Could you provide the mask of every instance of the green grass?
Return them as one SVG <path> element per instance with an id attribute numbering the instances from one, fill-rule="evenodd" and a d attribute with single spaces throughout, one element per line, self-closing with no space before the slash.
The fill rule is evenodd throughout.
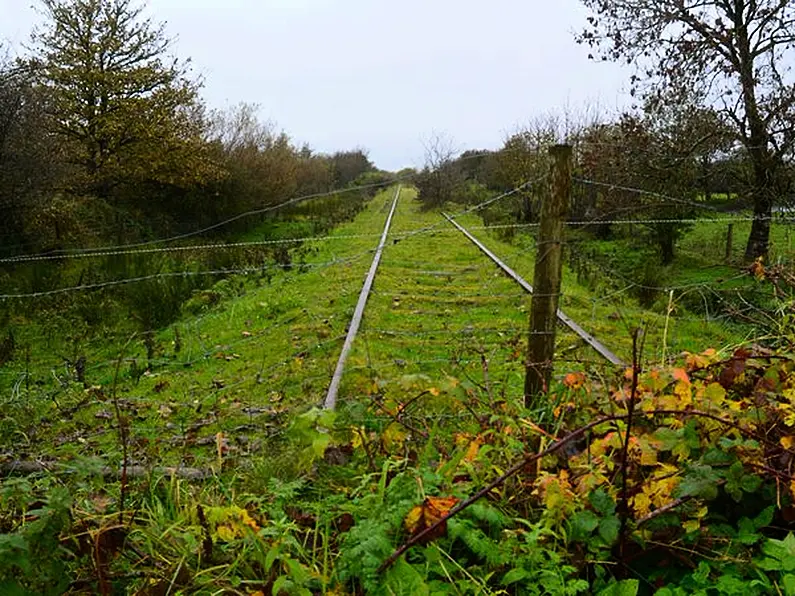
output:
<path id="1" fill-rule="evenodd" d="M 0 433 L 24 437 L 19 451 L 49 457 L 93 454 L 118 459 L 113 386 L 134 431 L 135 459 L 145 463 L 206 465 L 215 461 L 217 433 L 226 437 L 230 466 L 251 456 L 266 437 L 280 433 L 296 414 L 321 404 L 392 197 L 391 190 L 378 195 L 354 221 L 336 228 L 329 239 L 307 244 L 306 270 L 275 273 L 271 279 L 238 277 L 218 283 L 209 293 L 221 301 L 197 315 L 188 314 L 155 335 L 156 357 L 148 373 L 144 343 L 121 324 L 114 337 L 82 343 L 79 352 L 86 355 L 86 383 L 99 389 L 87 392 L 67 374 L 60 351 L 68 348 L 62 334 L 69 321 L 61 321 L 47 337 L 37 338 L 22 331 L 18 340 L 30 346 L 30 363 L 21 356 L 1 370 L 5 404 L 20 415 L 3 423 Z M 437 382 L 449 377 L 468 379 L 514 401 L 520 397 L 530 299 L 437 213 L 421 211 L 412 191 L 404 188 L 359 338 L 349 360 L 339 401 L 351 404 L 381 392 L 384 383 L 421 374 Z M 644 356 L 653 363 L 680 352 L 729 347 L 746 339 L 737 327 L 712 323 L 675 307 L 664 340 L 667 306 L 644 310 L 626 293 L 607 286 L 591 288 L 578 284 L 572 272 L 566 271 L 561 308 L 627 362 L 631 359 L 632 333 L 637 326 L 646 330 Z M 477 228 L 481 221 L 473 214 L 459 219 L 527 280 L 532 281 L 534 254 L 532 237 L 519 235 L 511 244 Z M 610 371 L 610 367 L 570 332 L 559 329 L 557 375 L 576 370 Z M 431 231 L 405 236 L 432 225 Z M 43 322 L 35 330 L 49 329 Z"/>
<path id="2" fill-rule="evenodd" d="M 0 421 L 6 459 L 58 461 L 70 474 L 37 475 L 31 482 L 0 485 L 0 525 L 18 530 L 26 516 L 7 495 L 26 493 L 31 507 L 59 486 L 68 485 L 79 525 L 72 530 L 74 542 L 116 525 L 121 483 L 96 477 L 100 465 L 115 469 L 123 459 L 120 426 L 129 430 L 129 461 L 153 470 L 149 477 L 132 479 L 126 493 L 127 543 L 135 547 L 113 563 L 121 585 L 163 593 L 175 584 L 192 593 L 268 593 L 278 577 L 313 590 L 289 593 L 326 593 L 346 579 L 364 583 L 402 537 L 395 533 L 409 509 L 429 496 L 453 494 L 463 498 L 501 473 L 538 441 L 525 422 L 543 425 L 556 433 L 587 420 L 585 404 L 605 398 L 617 372 L 565 328 L 558 331 L 556 378 L 572 371 L 587 371 L 597 381 L 587 395 L 556 385 L 548 401 L 529 411 L 520 409 L 530 298 L 437 213 L 421 211 L 413 190 L 404 188 L 359 336 L 348 361 L 336 415 L 318 413 L 394 193 L 394 189 L 378 194 L 353 221 L 335 228 L 328 239 L 311 241 L 302 247 L 304 258 L 291 270 L 225 280 L 191 298 L 179 320 L 155 333 L 156 355 L 148 372 L 143 338 L 132 335 L 133 325 L 107 325 L 107 340 L 86 339 L 76 347 L 87 357 L 86 388 L 68 375 L 57 352 L 69 347 L 69 319 L 50 325 L 45 319 L 18 334 L 30 348 L 30 363 L 21 355 L 0 370 L 3 416 Z M 601 276 L 580 285 L 574 271 L 565 270 L 561 308 L 625 360 L 630 360 L 633 329 L 646 329 L 644 358 L 653 365 L 680 352 L 732 347 L 745 339 L 744 328 L 708 321 L 683 307 L 686 289 L 675 295 L 673 312 L 666 321 L 667 301 L 644 310 L 626 289 Z M 521 479 L 512 490 L 510 514 L 484 503 L 450 525 L 484 561 L 529 523 L 542 523 L 524 504 L 533 498 Z M 566 550 L 562 539 L 540 534 L 536 544 L 506 546 L 498 562 L 475 572 L 445 552 L 443 585 L 471 582 L 470 593 L 486 593 L 487 573 L 507 571 L 517 551 L 539 556 L 538 569 L 557 571 L 562 582 L 577 570 L 546 556 Z M 532 282 L 535 253 L 532 236 L 518 234 L 509 242 L 496 231 L 482 230 L 480 217 L 468 214 L 459 220 L 521 275 Z M 239 514 L 244 507 L 261 525 L 257 538 L 242 534 L 226 541 L 218 533 L 219 519 Z M 206 480 L 193 486 L 155 469 L 172 464 L 211 470 Z M 478 434 L 496 447 L 476 463 L 463 461 L 470 439 Z M 92 587 L 97 572 L 90 557 L 68 563 Z M 211 560 L 204 560 L 208 532 L 215 542 Z M 487 537 L 480 528 L 515 528 Z M 197 503 L 212 521 L 205 526 L 197 517 Z M 565 419 L 554 412 L 563 403 L 572 406 Z M 292 232 L 311 229 L 300 222 Z M 346 514 L 357 523 L 347 527 Z"/>

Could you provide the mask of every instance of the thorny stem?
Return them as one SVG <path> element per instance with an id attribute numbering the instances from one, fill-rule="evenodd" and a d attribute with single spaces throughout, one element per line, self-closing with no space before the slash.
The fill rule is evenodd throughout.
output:
<path id="1" fill-rule="evenodd" d="M 633 334 L 633 349 L 632 378 L 630 398 L 627 404 L 627 410 L 625 436 L 621 454 L 621 466 L 622 486 L 620 494 L 620 502 L 619 511 L 621 522 L 619 537 L 619 554 L 623 561 L 627 535 L 627 524 L 630 510 L 629 503 L 630 492 L 629 487 L 629 450 L 634 412 L 641 369 L 639 339 L 642 331 L 639 327 Z"/>

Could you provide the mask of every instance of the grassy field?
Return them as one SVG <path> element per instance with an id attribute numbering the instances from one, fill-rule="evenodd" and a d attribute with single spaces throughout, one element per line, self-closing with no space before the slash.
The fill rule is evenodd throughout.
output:
<path id="1" fill-rule="evenodd" d="M 110 328 L 106 340 L 80 344 L 86 358 L 83 382 L 52 347 L 65 345 L 66 320 L 45 335 L 46 321 L 18 333 L 27 347 L 0 370 L 4 470 L 13 471 L 13 462 L 40 463 L 43 473 L 0 486 L 0 522 L 24 534 L 17 501 L 32 507 L 38 497 L 63 487 L 85 528 L 72 531 L 96 540 L 123 527 L 132 551 L 111 545 L 96 547 L 94 562 L 73 560 L 71 585 L 93 585 L 112 565 L 96 552 L 126 552 L 114 565 L 119 593 L 164 594 L 175 584 L 188 593 L 253 595 L 286 585 L 285 594 L 342 594 L 341 582 L 378 585 L 374 571 L 394 547 L 394 532 L 416 500 L 451 490 L 462 497 L 508 467 L 526 449 L 527 429 L 546 427 L 561 431 L 561 411 L 581 424 L 587 412 L 576 407 L 604 397 L 571 389 L 571 379 L 555 385 L 548 401 L 529 412 L 521 410 L 524 356 L 530 299 L 437 213 L 422 211 L 412 189 L 403 189 L 363 325 L 346 368 L 336 414 L 319 410 L 395 190 L 380 192 L 352 222 L 338 227 L 328 237 L 303 244 L 303 259 L 290 267 L 230 278 L 193 295 L 178 321 L 146 338 Z M 679 308 L 643 309 L 629 293 L 597 280 L 580 285 L 574 272 L 566 270 L 561 307 L 622 358 L 630 360 L 632 330 L 645 328 L 644 358 L 649 364 L 712 347 L 728 351 L 746 339 L 744 328 L 710 321 Z M 586 372 L 599 388 L 610 388 L 623 377 L 568 331 L 559 330 L 555 377 L 559 381 L 571 372 Z M 507 241 L 500 230 L 485 229 L 472 213 L 458 220 L 526 279 L 533 281 L 534 245 L 532 236 L 519 234 Z M 477 574 L 451 558 L 440 584 L 472 585 L 464 593 L 487 593 L 488 573 L 507 568 L 513 556 L 511 542 Z M 63 572 L 61 556 L 42 551 L 40 581 Z M 541 565 L 564 586 L 574 567 L 562 568 L 551 559 Z M 398 565 L 386 581 L 410 587 L 410 568 Z M 172 465 L 203 479 L 195 485 L 170 474 Z M 472 513 L 505 526 L 496 510 L 481 508 Z M 496 553 L 497 544 L 482 537 L 483 547 L 467 541 L 468 548 Z M 118 473 L 124 460 L 137 472 L 121 482 Z M 479 452 L 488 457 L 485 467 L 469 462 Z M 243 526 L 257 528 L 258 540 L 244 533 Z M 525 494 L 513 507 L 533 498 Z"/>
<path id="2" fill-rule="evenodd" d="M 62 458 L 88 454 L 117 459 L 117 402 L 134 428 L 134 460 L 143 463 L 202 465 L 214 461 L 218 432 L 228 437 L 230 453 L 246 458 L 268 435 L 279 432 L 294 415 L 321 403 L 390 202 L 390 192 L 378 195 L 354 222 L 337 228 L 327 239 L 307 244 L 305 263 L 290 270 L 228 279 L 193 298 L 183 318 L 153 336 L 154 358 L 149 363 L 143 338 L 121 329 L 79 346 L 85 358 L 84 384 L 77 382 L 73 368 L 65 365 L 63 330 L 69 324 L 27 326 L 18 331 L 17 341 L 28 348 L 1 370 L 4 408 L 13 413 L 0 423 L 0 433 L 25 438 L 10 453 Z M 437 213 L 421 212 L 411 189 L 404 188 L 361 333 L 348 364 L 340 401 L 354 402 L 379 391 L 381 384 L 421 374 L 433 379 L 468 378 L 514 400 L 521 394 L 529 298 Z M 728 349 L 745 339 L 742 329 L 674 309 L 642 310 L 630 296 L 612 289 L 582 286 L 566 272 L 561 308 L 626 361 L 631 360 L 631 336 L 637 326 L 646 330 L 644 358 L 657 363 L 665 356 L 709 348 Z M 483 229 L 475 214 L 459 218 L 514 269 L 532 282 L 534 255 L 532 236 L 518 236 L 509 243 Z M 612 369 L 572 334 L 559 329 L 557 377 L 573 370 L 593 370 L 605 375 Z"/>

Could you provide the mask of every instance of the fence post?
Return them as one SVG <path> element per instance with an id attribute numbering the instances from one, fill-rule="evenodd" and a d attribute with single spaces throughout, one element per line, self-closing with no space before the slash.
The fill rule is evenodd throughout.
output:
<path id="1" fill-rule="evenodd" d="M 537 396 L 548 391 L 553 367 L 558 306 L 562 275 L 562 247 L 564 223 L 568 213 L 572 188 L 572 147 L 567 145 L 556 145 L 549 150 L 553 161 L 549 189 L 543 198 L 534 275 L 534 293 L 532 297 L 524 393 L 526 407 L 532 407 Z"/>
<path id="2" fill-rule="evenodd" d="M 725 261 L 731 261 L 733 249 L 733 238 L 734 224 L 729 222 L 727 230 L 726 242 L 725 257 Z"/>

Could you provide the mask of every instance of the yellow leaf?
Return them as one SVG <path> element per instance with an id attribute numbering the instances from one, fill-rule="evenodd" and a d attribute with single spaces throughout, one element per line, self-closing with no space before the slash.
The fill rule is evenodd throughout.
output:
<path id="1" fill-rule="evenodd" d="M 353 434 L 351 442 L 351 445 L 355 450 L 363 445 L 363 438 L 365 431 L 364 427 L 360 427 L 360 428 L 356 430 Z"/>
<path id="2" fill-rule="evenodd" d="M 674 393 L 680 400 L 680 407 L 686 407 L 692 405 L 692 389 L 689 381 L 687 382 L 680 381 L 674 388 Z"/>
<path id="3" fill-rule="evenodd" d="M 725 402 L 726 396 L 726 390 L 718 383 L 711 383 L 706 389 L 705 393 L 705 397 L 711 404 L 716 405 L 721 405 Z"/>
<path id="4" fill-rule="evenodd" d="M 393 449 L 401 447 L 404 443 L 407 437 L 407 433 L 404 428 L 396 423 L 392 423 L 383 433 L 382 436 L 383 442 L 386 449 L 392 451 Z"/>
<path id="5" fill-rule="evenodd" d="M 691 533 L 699 530 L 701 525 L 700 520 L 691 520 L 683 523 L 683 527 L 687 533 Z"/>
<path id="6" fill-rule="evenodd" d="M 633 497 L 633 508 L 637 517 L 644 517 L 650 513 L 651 501 L 647 494 L 643 493 L 639 493 Z"/>
<path id="7" fill-rule="evenodd" d="M 464 457 L 464 461 L 471 462 L 475 460 L 478 454 L 481 444 L 481 438 L 477 438 L 471 442 Z"/>
<path id="8" fill-rule="evenodd" d="M 428 391 L 432 396 L 437 397 L 439 396 L 441 392 L 440 391 L 438 388 L 432 387 L 428 389 Z"/>
<path id="9" fill-rule="evenodd" d="M 657 451 L 646 441 L 641 441 L 640 445 L 641 447 L 641 454 L 640 461 L 641 465 L 646 466 L 652 466 L 657 464 Z"/>
<path id="10" fill-rule="evenodd" d="M 416 534 L 424 515 L 423 507 L 421 505 L 413 508 L 409 513 L 404 520 L 404 524 L 407 531 L 412 535 Z"/>
<path id="11" fill-rule="evenodd" d="M 788 450 L 792 448 L 795 443 L 795 437 L 791 436 L 783 436 L 785 437 L 781 437 L 780 442 L 783 448 Z"/>
<path id="12" fill-rule="evenodd" d="M 229 542 L 233 540 L 237 537 L 237 533 L 235 531 L 231 526 L 223 524 L 216 527 L 216 533 L 219 539 L 224 541 Z"/>

